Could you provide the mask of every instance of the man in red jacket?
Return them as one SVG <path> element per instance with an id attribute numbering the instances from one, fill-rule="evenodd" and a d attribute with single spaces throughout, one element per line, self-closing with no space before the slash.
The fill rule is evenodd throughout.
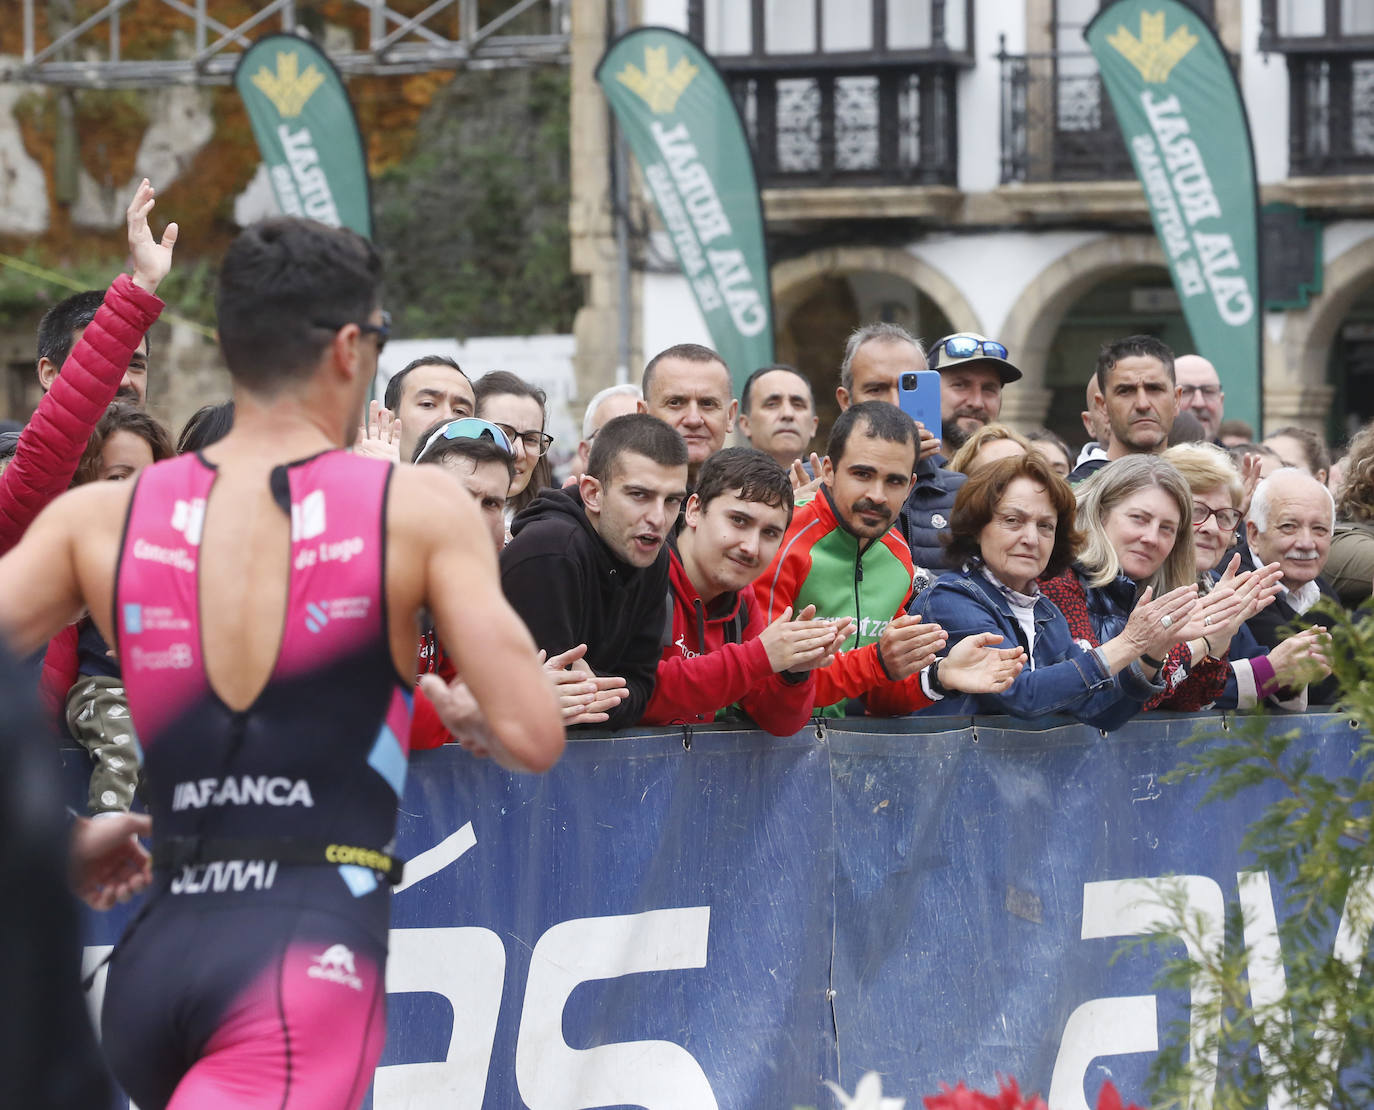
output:
<path id="1" fill-rule="evenodd" d="M 809 606 L 794 618 L 789 608 L 769 623 L 751 585 L 772 561 L 792 516 L 793 498 L 789 475 L 771 457 L 753 448 L 730 448 L 713 454 L 700 468 L 697 488 L 687 502 L 682 532 L 670 546 L 670 587 L 674 625 L 657 670 L 654 691 L 643 718 L 645 724 L 704 723 L 735 703 L 761 728 L 776 735 L 791 735 L 810 718 L 815 697 L 814 669 L 826 664 L 853 630 L 849 618 L 834 622 L 814 619 L 814 606 Z"/>

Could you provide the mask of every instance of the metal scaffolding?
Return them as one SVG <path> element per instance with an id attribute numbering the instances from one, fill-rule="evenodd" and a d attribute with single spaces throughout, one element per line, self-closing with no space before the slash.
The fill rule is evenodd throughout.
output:
<path id="1" fill-rule="evenodd" d="M 273 31 L 307 34 L 298 18 L 297 0 L 269 0 L 253 15 L 230 24 L 214 16 L 217 5 L 222 13 L 229 5 L 210 0 L 155 0 L 165 11 L 168 28 L 185 32 L 185 57 L 127 56 L 121 46 L 120 14 L 137 0 L 109 0 L 93 14 L 54 33 L 41 34 L 38 28 L 53 14 L 53 0 L 18 0 L 22 5 L 23 54 L 20 59 L 0 58 L 0 81 L 84 88 L 141 87 L 228 84 L 238 59 L 256 38 Z M 499 12 L 481 24 L 478 0 L 434 0 L 418 12 L 401 12 L 385 0 L 351 0 L 369 13 L 366 49 L 328 50 L 331 59 L 344 74 L 371 75 L 403 74 L 458 67 L 493 68 L 568 61 L 570 0 L 508 0 Z"/>

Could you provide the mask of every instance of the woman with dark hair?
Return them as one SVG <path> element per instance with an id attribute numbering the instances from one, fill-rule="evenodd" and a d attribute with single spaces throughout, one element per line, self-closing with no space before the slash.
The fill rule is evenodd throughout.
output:
<path id="1" fill-rule="evenodd" d="M 191 416 L 181 430 L 176 446 L 176 455 L 180 455 L 202 450 L 224 438 L 232 428 L 235 409 L 233 399 L 203 406 Z"/>
<path id="2" fill-rule="evenodd" d="M 1095 645 L 1119 635 L 1148 591 L 1156 596 L 1183 588 L 1198 591 L 1192 522 L 1194 507 L 1189 485 L 1171 464 L 1154 455 L 1132 454 L 1112 462 L 1078 486 L 1076 524 L 1085 537 L 1075 564 L 1041 580 L 1043 591 L 1064 613 L 1074 637 Z M 1176 624 L 1168 653 L 1150 652 L 1140 658 L 1147 673 L 1164 687 L 1146 708 L 1154 708 L 1167 697 L 1172 709 L 1195 711 L 1218 700 L 1225 688 L 1230 668 L 1208 648 L 1200 653 L 1210 627 L 1228 624 L 1247 600 L 1228 586 L 1207 593 L 1186 625 Z M 1185 689 L 1178 689 L 1192 675 Z"/>
<path id="3" fill-rule="evenodd" d="M 130 479 L 146 466 L 172 457 L 174 452 L 169 434 L 162 423 L 130 404 L 117 402 L 110 406 L 97 424 L 78 465 L 73 481 L 73 487 L 96 481 L 118 481 Z"/>
<path id="4" fill-rule="evenodd" d="M 511 372 L 493 370 L 476 381 L 473 386 L 476 399 L 476 416 L 494 424 L 505 433 L 515 448 L 515 475 L 508 493 L 506 516 L 507 531 L 514 515 L 535 499 L 540 490 L 554 485 L 551 467 L 546 456 L 554 438 L 545 432 L 547 401 L 546 394 Z"/>
<path id="5" fill-rule="evenodd" d="M 914 612 L 946 629 L 951 644 L 976 633 L 994 632 L 1026 649 L 1028 664 L 1005 692 L 962 696 L 947 695 L 934 713 L 997 713 L 1029 718 L 1061 712 L 1105 730 L 1118 728 L 1163 688 L 1149 680 L 1139 660 L 1169 650 L 1197 603 L 1195 585 L 1176 589 L 1158 598 L 1144 597 L 1119 633 L 1097 648 L 1077 643 L 1064 616 L 1039 589 L 1037 579 L 1063 571 L 1073 563 L 1081 538 L 1074 528 L 1074 492 L 1037 451 L 982 466 L 959 491 L 951 514 L 946 560 L 961 569 L 943 576 L 918 599 Z"/>
<path id="6" fill-rule="evenodd" d="M 73 738 L 88 752 L 92 765 L 87 804 L 90 815 L 127 812 L 133 800 L 141 761 L 138 740 L 132 725 L 119 662 L 88 614 L 53 638 L 44 659 L 42 683 L 46 693 L 64 704 L 66 724 Z M 96 481 L 129 481 L 145 467 L 173 456 L 170 434 L 159 422 L 131 404 L 113 403 L 97 424 L 75 473 L 74 486 Z"/>

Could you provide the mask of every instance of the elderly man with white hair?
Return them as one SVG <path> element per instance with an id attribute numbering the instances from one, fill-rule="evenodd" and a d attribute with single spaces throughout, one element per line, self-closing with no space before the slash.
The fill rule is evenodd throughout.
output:
<path id="1" fill-rule="evenodd" d="M 570 463 L 568 477 L 562 484 L 566 487 L 575 485 L 586 470 L 592 443 L 600 430 L 610 419 L 637 411 L 642 392 L 637 384 L 620 384 L 608 387 L 594 394 L 587 404 L 584 415 L 581 438 L 575 455 Z"/>
<path id="2" fill-rule="evenodd" d="M 1288 636 L 1297 621 L 1309 626 L 1331 627 L 1332 620 L 1325 612 L 1310 612 L 1322 598 L 1339 603 L 1338 597 L 1321 575 L 1328 557 L 1334 527 L 1335 509 L 1331 494 L 1323 484 L 1301 470 L 1285 466 L 1259 482 L 1251 501 L 1246 527 L 1247 540 L 1257 564 L 1279 563 L 1283 589 L 1273 604 L 1250 619 L 1246 625 L 1261 645 L 1271 649 Z M 1330 704 L 1338 693 L 1333 677 L 1309 687 L 1309 704 Z"/>

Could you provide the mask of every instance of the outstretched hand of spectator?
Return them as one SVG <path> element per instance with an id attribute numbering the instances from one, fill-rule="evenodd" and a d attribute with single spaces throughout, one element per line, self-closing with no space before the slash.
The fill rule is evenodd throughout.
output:
<path id="1" fill-rule="evenodd" d="M 918 673 L 933 662 L 937 654 L 944 648 L 948 637 L 944 629 L 938 624 L 923 622 L 920 616 L 903 614 L 887 624 L 879 638 L 878 651 L 885 673 L 894 681 L 899 681 Z"/>
<path id="2" fill-rule="evenodd" d="M 803 495 L 813 494 L 819 487 L 821 479 L 821 458 L 814 452 L 810 452 L 810 463 L 814 477 L 808 476 L 803 462 L 800 458 L 793 460 L 789 470 L 789 476 L 794 493 L 794 499 Z"/>
<path id="3" fill-rule="evenodd" d="M 538 655 L 547 675 L 554 684 L 559 699 L 564 726 L 603 723 L 609 719 L 609 712 L 630 696 L 626 681 L 622 676 L 598 675 L 583 661 L 588 645 L 580 644 L 549 659 L 541 648 Z"/>
<path id="4" fill-rule="evenodd" d="M 962 638 L 938 664 L 938 680 L 943 687 L 968 693 L 1000 693 L 1009 687 L 1025 666 L 1026 654 L 1022 647 L 1000 649 L 993 646 L 1002 642 L 1003 637 L 995 633 L 979 633 Z"/>
<path id="5" fill-rule="evenodd" d="M 1320 680 L 1330 673 L 1330 663 L 1326 653 L 1330 646 L 1330 634 L 1321 626 L 1314 626 L 1291 635 L 1268 652 L 1268 660 L 1274 669 L 1277 689 L 1296 689 Z"/>
<path id="6" fill-rule="evenodd" d="M 155 204 L 155 189 L 145 177 L 140 184 L 126 212 L 128 243 L 133 262 L 133 283 L 150 293 L 154 293 L 171 268 L 173 251 L 178 235 L 178 225 L 174 222 L 167 224 L 160 242 L 155 238 L 148 223 L 148 216 Z"/>
<path id="7" fill-rule="evenodd" d="M 1260 479 L 1263 460 L 1263 456 L 1257 453 L 1248 453 L 1241 459 L 1239 468 L 1242 484 L 1242 495 L 1241 502 L 1238 508 L 1243 516 L 1247 516 L 1253 495 Z"/>
<path id="8" fill-rule="evenodd" d="M 396 462 L 400 461 L 401 422 L 376 399 L 370 401 L 367 422 L 359 426 L 354 448 L 354 454 Z"/>
<path id="9" fill-rule="evenodd" d="M 827 662 L 843 639 L 836 640 L 836 625 L 831 622 L 815 620 L 815 605 L 809 605 L 793 620 L 793 609 L 787 606 L 760 634 L 759 639 L 764 648 L 773 672 L 805 672 Z"/>
<path id="10" fill-rule="evenodd" d="M 95 910 L 107 910 L 117 902 L 124 902 L 148 886 L 152 878 L 149 852 L 139 843 L 138 837 L 151 835 L 152 821 L 148 815 L 127 813 L 91 819 L 77 818 L 72 828 L 69 847 L 69 868 L 71 885 L 79 897 Z"/>

